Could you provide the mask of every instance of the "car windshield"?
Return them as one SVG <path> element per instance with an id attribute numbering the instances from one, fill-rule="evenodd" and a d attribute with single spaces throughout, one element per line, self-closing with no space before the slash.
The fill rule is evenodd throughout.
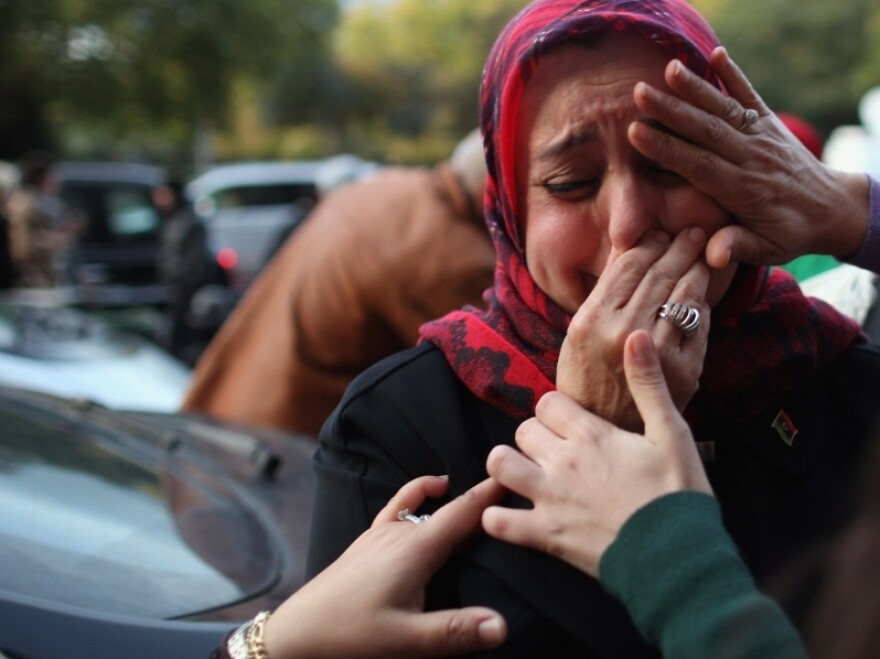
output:
<path id="1" fill-rule="evenodd" d="M 198 464 L 155 442 L 142 441 L 129 434 L 88 423 L 69 413 L 0 396 L 0 540 L 0 590 L 104 612 L 167 618 L 181 617 L 222 607 L 270 587 L 277 577 L 280 557 L 264 527 L 229 491 L 201 473 Z"/>

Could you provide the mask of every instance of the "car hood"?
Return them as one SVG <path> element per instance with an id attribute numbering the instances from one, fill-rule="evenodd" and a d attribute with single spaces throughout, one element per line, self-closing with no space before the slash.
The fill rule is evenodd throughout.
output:
<path id="1" fill-rule="evenodd" d="M 0 542 L 0 590 L 91 610 L 165 619 L 199 616 L 262 596 L 284 585 L 282 596 L 299 586 L 288 575 L 301 573 L 311 499 L 310 442 L 292 438 L 269 437 L 181 415 L 121 414 L 95 405 L 22 391 L 0 389 Z M 281 487 L 301 494 L 292 506 L 284 501 Z"/>
<path id="2" fill-rule="evenodd" d="M 21 290 L 0 295 L 0 383 L 66 397 L 87 398 L 112 408 L 169 412 L 178 410 L 191 377 L 189 368 L 142 337 L 115 328 L 101 318 L 59 305 L 63 300 L 74 301 L 74 294 L 70 291 Z"/>

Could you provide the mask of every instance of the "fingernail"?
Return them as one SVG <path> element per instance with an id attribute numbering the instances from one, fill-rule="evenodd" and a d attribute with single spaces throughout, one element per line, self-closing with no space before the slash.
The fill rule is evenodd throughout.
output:
<path id="1" fill-rule="evenodd" d="M 648 142 L 652 141 L 652 133 L 650 128 L 643 121 L 637 120 L 629 124 L 628 133 L 630 140 L 634 140 L 637 142 Z"/>
<path id="2" fill-rule="evenodd" d="M 672 72 L 674 76 L 678 77 L 684 74 L 684 69 L 682 64 L 678 59 L 673 60 L 672 67 Z"/>
<path id="3" fill-rule="evenodd" d="M 480 623 L 478 627 L 478 633 L 481 640 L 488 643 L 496 644 L 501 642 L 504 637 L 504 624 L 502 619 L 498 617 L 493 617 L 485 620 Z"/>
<path id="4" fill-rule="evenodd" d="M 649 99 L 655 99 L 657 95 L 654 89 L 644 82 L 638 82 L 635 86 L 635 93 Z"/>

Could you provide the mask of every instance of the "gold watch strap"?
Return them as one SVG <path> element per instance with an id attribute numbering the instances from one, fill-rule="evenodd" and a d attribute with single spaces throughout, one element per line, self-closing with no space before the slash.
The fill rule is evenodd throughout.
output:
<path id="1" fill-rule="evenodd" d="M 247 639 L 248 632 L 253 623 L 253 620 L 246 622 L 242 625 L 231 635 L 227 641 L 226 648 L 231 659 L 249 659 Z"/>
<path id="2" fill-rule="evenodd" d="M 265 649 L 263 636 L 264 632 L 265 624 L 270 615 L 270 611 L 263 611 L 256 616 L 252 622 L 246 633 L 248 655 L 248 659 L 268 659 L 268 655 Z"/>

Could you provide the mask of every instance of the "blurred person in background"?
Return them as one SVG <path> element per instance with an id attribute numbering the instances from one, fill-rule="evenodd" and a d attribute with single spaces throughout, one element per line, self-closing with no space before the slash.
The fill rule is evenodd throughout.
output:
<path id="1" fill-rule="evenodd" d="M 350 181 L 326 195 L 282 247 L 255 282 L 198 361 L 183 409 L 315 436 L 353 378 L 377 360 L 416 343 L 421 324 L 466 305 L 482 305 L 482 293 L 491 285 L 496 256 L 481 214 L 485 177 L 485 160 L 478 131 L 474 131 L 460 142 L 449 160 L 432 167 L 387 167 L 357 181 Z"/>
<path id="2" fill-rule="evenodd" d="M 160 282 L 170 288 L 170 299 L 157 342 L 170 352 L 191 366 L 195 361 L 206 343 L 191 322 L 191 307 L 194 296 L 203 286 L 221 281 L 222 276 L 208 249 L 206 231 L 203 223 L 193 211 L 185 196 L 182 182 L 172 180 L 153 189 L 153 200 L 162 217 L 161 242 L 158 265 Z"/>
<path id="3" fill-rule="evenodd" d="M 18 186 L 9 197 L 6 209 L 8 213 L 10 252 L 18 277 L 16 284 L 29 287 L 50 287 L 66 282 L 69 257 L 79 231 L 77 225 L 67 213 L 64 205 L 58 194 L 58 182 L 54 172 L 55 162 L 53 155 L 43 151 L 30 151 L 23 156 L 19 164 L 20 177 Z"/>
<path id="4" fill-rule="evenodd" d="M 9 236 L 9 222 L 6 210 L 6 204 L 8 196 L 17 183 L 17 170 L 12 164 L 0 161 L 0 290 L 9 289 L 14 285 L 17 275 L 10 251 Z"/>

